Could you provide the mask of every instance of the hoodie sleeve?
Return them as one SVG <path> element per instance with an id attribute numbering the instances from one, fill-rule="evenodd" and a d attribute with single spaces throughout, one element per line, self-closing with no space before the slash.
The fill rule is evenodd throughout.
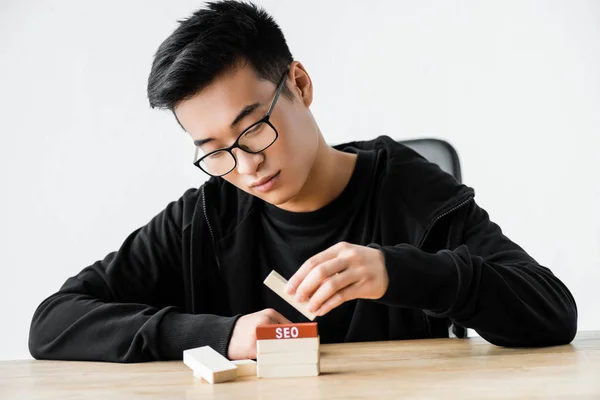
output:
<path id="1" fill-rule="evenodd" d="M 465 327 L 473 329 L 491 343 L 503 346 L 542 346 L 566 344 L 573 340 L 577 329 L 577 310 L 575 300 L 565 285 L 547 268 L 540 265 L 521 248 L 506 237 L 498 226 L 490 220 L 487 212 L 472 201 L 468 207 L 463 238 L 460 245 L 453 250 L 444 250 L 431 254 L 407 244 L 395 246 L 373 246 L 383 250 L 390 283 L 387 292 L 379 301 L 389 305 L 424 309 L 427 314 L 438 317 L 447 317 Z"/>
<path id="2" fill-rule="evenodd" d="M 59 291 L 43 301 L 35 311 L 30 329 L 29 348 L 33 358 L 40 359 L 82 360 L 121 362 L 138 362 L 156 360 L 181 359 L 183 350 L 188 348 L 207 345 L 225 355 L 236 318 L 211 315 L 195 315 L 181 312 L 185 304 L 182 265 L 182 231 L 191 227 L 183 221 L 184 209 L 195 206 L 199 190 L 188 190 L 178 201 L 171 203 L 147 224 L 130 234 L 119 249 L 84 269 L 74 277 L 69 278 Z"/>

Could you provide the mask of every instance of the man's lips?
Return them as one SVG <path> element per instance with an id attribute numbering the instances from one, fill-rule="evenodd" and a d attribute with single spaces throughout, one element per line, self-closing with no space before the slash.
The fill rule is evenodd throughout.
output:
<path id="1" fill-rule="evenodd" d="M 262 191 L 269 188 L 266 187 L 271 183 L 279 176 L 280 172 L 275 173 L 275 174 L 261 178 L 252 182 L 250 186 L 251 188 L 260 189 L 264 189 L 260 191 Z"/>

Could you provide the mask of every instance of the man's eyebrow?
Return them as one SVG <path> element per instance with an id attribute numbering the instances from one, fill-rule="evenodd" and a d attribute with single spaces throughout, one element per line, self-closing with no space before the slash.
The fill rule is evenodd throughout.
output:
<path id="1" fill-rule="evenodd" d="M 258 103 L 259 102 L 251 104 L 243 108 L 233 121 L 230 126 L 230 128 L 234 128 L 240 121 L 253 112 L 262 104 Z"/>
<path id="2" fill-rule="evenodd" d="M 210 138 L 206 139 L 198 140 L 194 141 L 194 145 L 199 147 L 213 140 L 212 138 Z"/>
<path id="3" fill-rule="evenodd" d="M 262 105 L 258 102 L 245 106 L 235 118 L 229 127 L 233 129 L 241 120 L 242 120 Z M 206 138 L 208 139 L 197 140 L 193 142 L 195 146 L 201 146 L 214 140 L 213 138 Z"/>

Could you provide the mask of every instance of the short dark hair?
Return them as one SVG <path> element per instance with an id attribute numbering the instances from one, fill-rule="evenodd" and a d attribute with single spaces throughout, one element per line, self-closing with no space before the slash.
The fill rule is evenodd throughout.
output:
<path id="1" fill-rule="evenodd" d="M 154 57 L 147 88 L 148 98 L 152 108 L 168 109 L 172 111 L 179 102 L 190 98 L 207 86 L 217 75 L 244 62 L 248 62 L 255 70 L 259 78 L 278 84 L 291 63 L 293 59 L 281 29 L 271 16 L 263 9 L 251 3 L 229 0 L 207 3 L 207 8 L 196 11 L 189 18 L 179 21 L 179 26 L 159 47 Z M 283 92 L 288 98 L 292 97 L 291 91 L 286 86 Z"/>

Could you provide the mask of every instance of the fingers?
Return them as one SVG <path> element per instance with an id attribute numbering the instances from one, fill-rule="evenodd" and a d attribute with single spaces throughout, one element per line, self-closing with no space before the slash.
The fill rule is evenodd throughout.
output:
<path id="1" fill-rule="evenodd" d="M 341 242 L 308 259 L 289 280 L 286 286 L 286 293 L 293 295 L 296 293 L 298 287 L 313 269 L 319 265 L 327 261 L 336 257 L 340 250 L 347 243 Z"/>
<path id="2" fill-rule="evenodd" d="M 335 274 L 321 284 L 310 298 L 308 308 L 310 312 L 314 312 L 320 308 L 326 301 L 336 293 L 359 280 L 359 278 L 354 270 L 347 269 L 339 273 Z"/>
<path id="3" fill-rule="evenodd" d="M 293 323 L 282 315 L 278 313 L 275 319 L 275 322 L 279 324 L 290 324 Z"/>
<path id="4" fill-rule="evenodd" d="M 325 281 L 334 277 L 336 273 L 339 273 L 345 270 L 347 266 L 347 260 L 344 258 L 337 257 L 323 263 L 312 269 L 300 284 L 296 290 L 296 297 L 298 301 L 303 302 L 309 299 Z"/>
<path id="5" fill-rule="evenodd" d="M 273 309 L 265 309 L 264 312 L 269 319 L 268 325 L 269 324 L 291 324 L 292 322 L 290 321 L 278 312 Z"/>
<path id="6" fill-rule="evenodd" d="M 343 303 L 357 298 L 358 284 L 355 282 L 337 292 L 327 299 L 315 313 L 316 315 L 321 316 L 326 314 L 333 309 L 337 307 Z"/>
<path id="7" fill-rule="evenodd" d="M 273 324 L 291 324 L 292 322 L 273 309 L 269 308 L 250 314 L 242 316 L 235 323 L 227 352 L 227 357 L 232 360 L 239 359 L 256 358 L 256 330 L 257 326 Z"/>

